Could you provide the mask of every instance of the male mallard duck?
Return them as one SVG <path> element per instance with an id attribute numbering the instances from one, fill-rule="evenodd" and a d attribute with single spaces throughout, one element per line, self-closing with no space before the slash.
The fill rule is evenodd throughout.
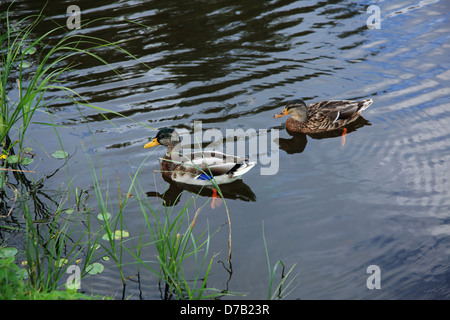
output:
<path id="1" fill-rule="evenodd" d="M 357 119 L 365 109 L 366 109 L 373 103 L 372 99 L 368 99 L 360 101 L 339 100 L 331 101 L 323 101 L 306 106 L 303 100 L 298 99 L 287 102 L 286 106 L 281 113 L 275 115 L 274 117 L 279 118 L 288 115 L 293 115 L 286 122 L 287 129 L 295 132 L 312 133 L 316 133 L 328 131 L 340 128 Z"/>
<path id="2" fill-rule="evenodd" d="M 218 184 L 222 184 L 229 183 L 236 180 L 251 169 L 255 164 L 255 162 L 249 162 L 248 158 L 237 157 L 214 151 L 202 151 L 189 154 L 183 154 L 179 152 L 180 148 L 180 139 L 178 134 L 174 129 L 164 128 L 159 131 L 154 139 L 150 142 L 144 145 L 144 148 L 150 148 L 159 145 L 163 145 L 167 147 L 167 152 L 161 162 L 161 171 L 164 178 L 173 181 L 193 185 L 211 185 L 212 178 Z"/>

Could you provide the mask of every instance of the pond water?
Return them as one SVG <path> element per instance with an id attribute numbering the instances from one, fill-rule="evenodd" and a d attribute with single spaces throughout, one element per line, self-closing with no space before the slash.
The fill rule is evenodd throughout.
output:
<path id="1" fill-rule="evenodd" d="M 203 132 L 214 129 L 226 136 L 227 130 L 236 129 L 250 132 L 248 154 L 259 163 L 239 183 L 228 186 L 226 203 L 230 214 L 232 245 L 232 273 L 223 266 L 228 254 L 228 222 L 224 204 L 214 210 L 207 204 L 197 219 L 198 230 L 220 230 L 211 237 L 211 252 L 217 253 L 208 286 L 247 294 L 237 299 L 263 299 L 267 297 L 269 273 L 262 231 L 263 227 L 272 266 L 278 260 L 298 274 L 288 299 L 450 299 L 450 117 L 449 2 L 436 0 L 368 1 L 211 1 L 90 1 L 77 1 L 83 21 L 112 17 L 82 28 L 80 32 L 113 41 L 123 41 L 120 45 L 141 61 L 105 48 L 104 58 L 122 73 L 120 78 L 106 66 L 89 59 L 73 68 L 75 72 L 66 76 L 67 85 L 97 106 L 123 113 L 128 119 L 110 115 L 114 126 L 92 109 L 82 109 L 84 119 L 74 106 L 66 102 L 54 102 L 51 106 L 61 139 L 71 156 L 68 167 L 75 185 L 88 190 L 92 186 L 91 173 L 82 144 L 93 159 L 100 156 L 103 180 L 107 183 L 113 207 L 118 201 L 117 174 L 124 188 L 142 163 L 140 182 L 144 191 L 163 193 L 170 186 L 156 172 L 166 148 L 142 149 L 161 127 L 170 127 L 194 133 L 194 122 L 200 121 Z M 374 103 L 355 124 L 349 126 L 344 146 L 339 132 L 318 137 L 286 132 L 284 118 L 274 118 L 289 99 L 302 98 L 308 103 L 324 100 L 373 98 Z M 37 147 L 38 143 L 46 150 L 60 149 L 52 128 L 37 124 L 31 128 L 29 144 L 35 146 L 37 170 L 43 175 L 51 173 L 61 163 L 50 159 Z M 122 297 L 122 285 L 116 269 L 109 268 L 83 285 L 84 291 Z M 125 293 L 126 298 L 161 299 L 156 276 L 142 270 L 140 282 L 128 281 Z M 131 234 L 138 235 L 142 229 L 138 205 L 127 208 L 127 226 Z M 45 13 L 50 18 L 65 24 L 67 4 L 57 2 L 46 8 Z M 39 2 L 20 0 L 16 4 L 17 19 L 42 9 Z M 381 289 L 369 289 L 367 268 L 372 265 L 379 266 Z M 46 182 L 46 190 L 57 190 L 67 179 L 65 170 L 60 170 Z M 368 28 L 368 20 L 376 11 L 366 11 L 374 3 L 379 9 L 381 20 L 378 28 Z M 193 194 L 186 190 L 174 190 L 175 195 L 182 191 L 180 201 L 172 206 L 179 211 Z M 263 156 L 270 156 L 277 169 L 263 175 Z M 269 130 L 265 141 L 276 146 L 264 151 L 260 144 L 261 130 Z M 124 271 L 126 276 L 136 275 L 136 265 L 128 265 Z M 196 200 L 197 208 L 210 200 L 207 195 Z M 153 259 L 154 252 L 143 250 L 143 259 Z M 157 208 L 163 205 L 161 199 L 156 197 L 150 201 Z M 48 115 L 37 115 L 36 122 L 48 121 Z"/>

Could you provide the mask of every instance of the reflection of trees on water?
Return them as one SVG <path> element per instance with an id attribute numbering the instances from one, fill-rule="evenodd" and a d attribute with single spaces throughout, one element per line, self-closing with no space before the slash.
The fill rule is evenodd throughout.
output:
<path id="1" fill-rule="evenodd" d="M 60 217 L 66 197 L 66 191 L 57 190 L 45 191 L 45 185 L 46 181 L 56 174 L 59 170 L 65 166 L 69 158 L 68 157 L 64 163 L 50 174 L 46 175 L 35 181 L 27 175 L 34 174 L 18 164 L 12 165 L 5 161 L 0 172 L 3 185 L 0 191 L 0 240 L 7 240 L 13 236 L 21 238 L 21 235 L 26 229 L 29 234 L 24 237 L 32 237 L 34 244 L 43 252 L 33 252 L 38 255 L 43 254 L 51 261 L 61 255 L 62 250 L 66 250 L 66 245 L 70 242 L 77 246 L 83 247 L 74 240 L 70 239 L 70 235 L 64 232 L 60 232 L 61 226 L 65 221 L 61 222 Z M 49 251 L 47 244 L 54 239 L 61 244 L 55 247 L 57 251 Z M 14 155 L 14 149 L 9 147 L 9 155 Z M 31 260 L 30 262 L 29 268 L 33 268 Z M 41 257 L 33 257 L 37 260 Z M 77 208 L 81 210 L 86 208 Z M 8 137 L 5 141 L 9 141 Z"/>

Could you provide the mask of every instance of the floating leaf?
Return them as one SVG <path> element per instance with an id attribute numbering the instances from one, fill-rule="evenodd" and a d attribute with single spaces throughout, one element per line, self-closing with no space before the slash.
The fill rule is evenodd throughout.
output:
<path id="1" fill-rule="evenodd" d="M 30 164 L 34 162 L 34 159 L 26 157 L 24 157 L 23 159 L 22 157 L 21 164 L 25 166 Z"/>
<path id="2" fill-rule="evenodd" d="M 103 272 L 104 268 L 105 267 L 101 264 L 96 262 L 96 263 L 91 264 L 86 267 L 86 271 L 90 274 L 95 275 L 93 274 L 98 274 L 102 272 Z"/>
<path id="3" fill-rule="evenodd" d="M 129 237 L 129 232 L 120 230 L 116 230 L 113 236 L 115 240 L 119 240 L 126 237 Z M 102 237 L 103 240 L 109 240 L 109 236 L 108 234 L 104 234 Z"/>
<path id="4" fill-rule="evenodd" d="M 120 230 L 116 230 L 115 233 L 115 239 L 120 240 L 118 239 L 124 238 L 129 236 L 129 232 Z"/>
<path id="5" fill-rule="evenodd" d="M 12 156 L 8 156 L 6 159 L 6 160 L 9 164 L 13 164 L 18 163 L 19 159 L 19 156 L 17 155 L 10 155 Z"/>
<path id="6" fill-rule="evenodd" d="M 71 214 L 74 213 L 75 210 L 73 209 L 67 209 L 66 212 L 67 214 Z"/>
<path id="7" fill-rule="evenodd" d="M 106 217 L 106 219 L 110 219 L 111 218 L 111 214 L 107 212 L 105 215 L 101 213 L 97 215 L 98 219 L 100 220 L 104 220 L 104 217 Z"/>
<path id="8" fill-rule="evenodd" d="M 21 68 L 24 69 L 29 68 L 31 65 L 32 64 L 26 61 L 23 61 L 21 65 Z"/>
<path id="9" fill-rule="evenodd" d="M 28 55 L 32 55 L 32 54 L 36 53 L 36 49 L 35 47 L 31 47 L 29 48 L 26 50 L 25 50 L 24 54 Z"/>
<path id="10" fill-rule="evenodd" d="M 109 261 L 110 259 L 110 257 L 106 255 L 101 258 L 105 261 Z"/>
<path id="11" fill-rule="evenodd" d="M 20 158 L 19 155 L 11 155 L 6 157 L 6 161 L 10 164 L 17 164 L 20 160 L 20 164 L 24 165 L 28 165 L 34 162 L 34 159 L 28 157 Z"/>
<path id="12" fill-rule="evenodd" d="M 12 247 L 5 247 L 0 249 L 0 258 L 8 258 L 16 255 L 18 251 L 16 248 Z"/>
<path id="13" fill-rule="evenodd" d="M 62 150 L 59 150 L 52 153 L 52 157 L 59 159 L 63 159 L 67 157 L 68 155 L 68 153 Z"/>
<path id="14" fill-rule="evenodd" d="M 63 258 L 59 259 L 59 260 L 55 262 L 55 266 L 59 268 L 64 266 L 65 265 L 69 262 L 69 260 L 65 258 Z"/>

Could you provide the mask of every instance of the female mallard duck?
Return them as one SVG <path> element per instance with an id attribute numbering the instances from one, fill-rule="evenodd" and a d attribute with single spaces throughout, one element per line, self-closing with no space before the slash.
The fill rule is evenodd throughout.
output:
<path id="1" fill-rule="evenodd" d="M 360 101 L 339 100 L 333 101 L 324 101 L 312 104 L 307 107 L 303 100 L 298 99 L 287 102 L 286 106 L 281 113 L 275 115 L 274 117 L 279 118 L 288 115 L 293 115 L 286 122 L 287 129 L 294 132 L 311 133 L 318 133 L 337 129 L 342 127 L 357 119 L 365 109 L 366 109 L 373 103 L 372 99 L 368 99 Z"/>
<path id="2" fill-rule="evenodd" d="M 236 180 L 251 169 L 255 164 L 255 162 L 251 162 L 246 158 L 237 157 L 214 151 L 204 151 L 185 154 L 178 152 L 181 149 L 179 136 L 174 129 L 164 128 L 159 131 L 154 139 L 150 142 L 144 145 L 144 148 L 150 148 L 159 145 L 163 145 L 167 147 L 167 152 L 161 162 L 161 171 L 164 178 L 173 181 L 193 185 L 212 185 L 211 180 L 218 184 L 222 184 L 229 183 Z"/>

